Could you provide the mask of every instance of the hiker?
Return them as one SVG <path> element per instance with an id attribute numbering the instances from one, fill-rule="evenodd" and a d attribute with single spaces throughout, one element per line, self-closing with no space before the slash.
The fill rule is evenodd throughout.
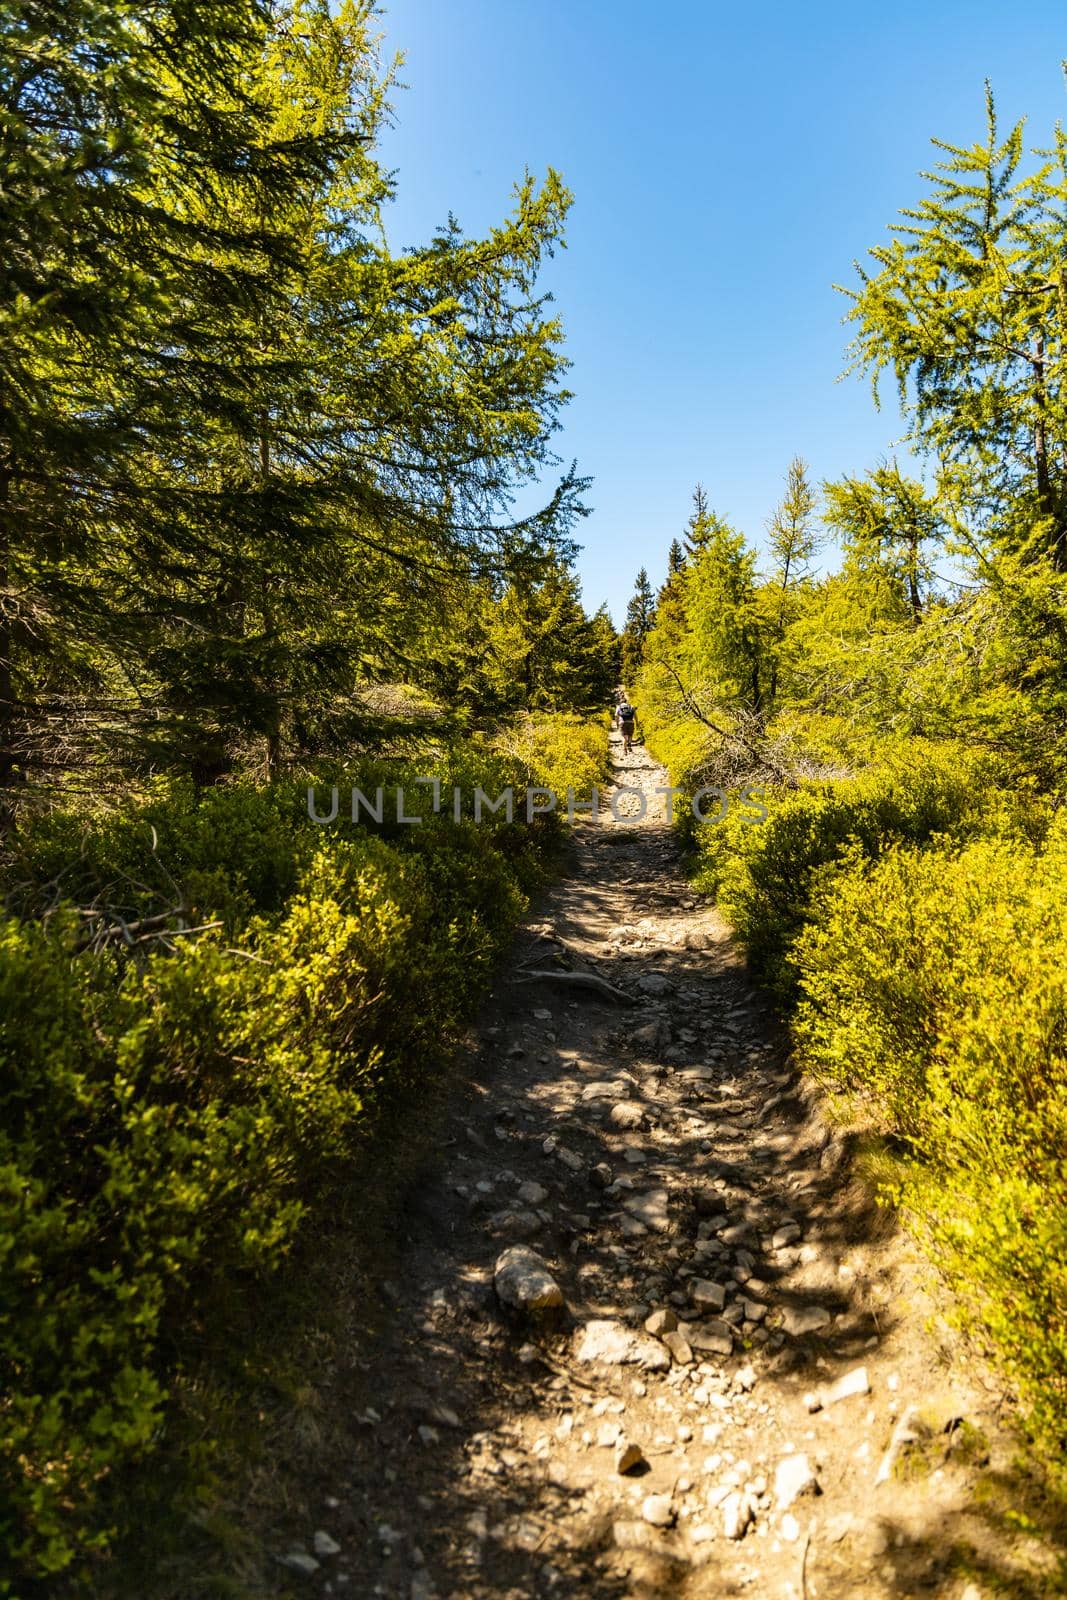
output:
<path id="1" fill-rule="evenodd" d="M 635 732 L 636 718 L 636 710 L 625 700 L 618 705 L 616 712 L 616 722 L 623 739 L 623 754 L 630 754 L 632 747 L 632 740 Z"/>

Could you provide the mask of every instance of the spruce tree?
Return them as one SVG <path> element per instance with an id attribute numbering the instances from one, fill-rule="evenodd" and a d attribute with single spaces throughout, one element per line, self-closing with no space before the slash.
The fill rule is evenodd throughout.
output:
<path id="1" fill-rule="evenodd" d="M 643 566 L 638 573 L 633 594 L 628 603 L 622 637 L 621 663 L 624 682 L 628 685 L 635 681 L 644 658 L 645 642 L 655 620 L 655 596 L 646 570 Z"/>

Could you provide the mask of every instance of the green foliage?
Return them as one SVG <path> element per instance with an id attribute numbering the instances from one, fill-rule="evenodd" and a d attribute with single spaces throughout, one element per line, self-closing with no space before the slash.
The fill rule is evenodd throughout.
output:
<path id="1" fill-rule="evenodd" d="M 650 747 L 687 791 L 708 782 L 732 793 L 726 820 L 698 827 L 679 806 L 679 830 L 695 852 L 699 883 L 717 894 L 757 971 L 790 1012 L 802 1062 L 908 1152 L 889 1189 L 954 1286 L 961 1314 L 1014 1377 L 1042 1445 L 1059 1461 L 1067 1448 L 1067 1002 L 1064 991 L 1065 828 L 1053 817 L 1067 772 L 1067 493 L 1062 349 L 1067 305 L 1062 245 L 1067 135 L 1027 168 L 1021 123 L 1002 138 L 989 95 L 987 137 L 971 148 L 936 142 L 944 157 L 853 295 L 854 364 L 874 378 L 893 374 L 914 450 L 931 464 L 921 483 L 890 464 L 822 486 L 822 520 L 843 547 L 839 569 L 815 578 L 808 568 L 817 540 L 814 493 L 798 460 L 768 530 L 769 572 L 761 576 L 754 548 L 716 516 L 698 489 L 682 560 L 672 557 L 637 687 Z M 756 823 L 736 802 L 754 784 L 768 792 L 769 819 Z"/>
<path id="2" fill-rule="evenodd" d="M 320 810 L 333 783 L 346 795 L 335 823 L 319 826 L 308 817 L 306 784 L 238 785 L 200 792 L 185 780 L 158 784 L 139 806 L 79 818 L 63 810 L 24 820 L 6 863 L 6 880 L 26 917 L 0 919 L 0 1435 L 0 1539 L 9 1560 L 0 1580 L 64 1573 L 107 1544 L 121 1472 L 149 1455 L 166 1415 L 168 1385 L 188 1330 L 225 1339 L 227 1308 L 245 1285 L 274 1271 L 387 1108 L 411 1102 L 441 1069 L 523 907 L 559 821 L 469 820 L 474 785 L 492 796 L 530 781 L 583 788 L 605 770 L 607 732 L 565 716 L 524 723 L 508 753 L 469 743 L 420 768 L 386 760 L 315 775 Z M 387 790 L 381 825 L 348 821 L 347 792 L 354 782 L 368 796 Z M 406 808 L 426 817 L 421 827 L 397 822 L 392 791 L 406 784 Z M 441 778 L 442 813 L 414 778 L 433 775 Z M 87 910 L 136 938 L 93 939 L 102 926 Z M 454 822 L 449 801 L 454 785 L 463 792 L 464 821 Z"/>
<path id="3" fill-rule="evenodd" d="M 932 560 L 947 541 L 948 529 L 935 501 L 925 492 L 922 485 L 902 475 L 896 467 L 880 467 L 862 480 L 848 478 L 825 486 L 827 524 L 840 535 L 846 554 L 846 569 L 854 568 L 870 586 L 880 583 L 897 599 L 900 610 L 913 627 L 917 627 L 934 586 Z"/>
<path id="4" fill-rule="evenodd" d="M 550 717 L 524 717 L 506 734 L 500 736 L 500 746 L 508 755 L 521 762 L 532 783 L 550 790 L 565 804 L 568 789 L 573 789 L 576 800 L 588 800 L 592 787 L 605 783 L 609 773 L 609 749 L 608 728 L 564 713 Z"/>
<path id="5" fill-rule="evenodd" d="M 922 843 L 942 833 L 959 837 L 1021 824 L 1027 812 L 1023 801 L 996 789 L 1006 776 L 1000 762 L 958 747 L 922 747 L 913 743 L 883 752 L 880 760 L 853 779 L 829 783 L 811 783 L 771 799 L 768 820 L 758 824 L 745 821 L 742 810 L 733 807 L 723 822 L 697 829 L 701 885 L 718 895 L 720 904 L 743 938 L 754 969 L 785 996 L 792 994 L 797 980 L 790 947 L 835 876 L 858 860 L 875 857 L 896 842 Z"/>
<path id="6" fill-rule="evenodd" d="M 621 672 L 624 683 L 631 684 L 635 682 L 643 663 L 647 639 L 654 625 L 656 614 L 656 600 L 646 569 L 642 567 L 637 576 L 633 593 L 627 605 L 626 618 L 621 638 Z"/>
<path id="7" fill-rule="evenodd" d="M 1067 1439 L 1067 829 L 1058 817 L 1042 850 L 1015 839 L 978 839 L 960 847 L 888 848 L 875 863 L 861 863 L 837 877 L 792 953 L 803 991 L 795 1027 L 802 1062 L 825 1083 L 859 1102 L 868 1116 L 907 1141 L 917 1158 L 893 1190 L 954 1284 L 966 1322 L 987 1336 L 1020 1388 L 1036 1431 L 1052 1460 L 1063 1460 Z"/>
<path id="8" fill-rule="evenodd" d="M 864 271 L 849 314 L 855 325 L 854 364 L 877 380 L 887 370 L 895 377 L 916 445 L 938 463 L 960 529 L 979 545 L 1046 552 L 1061 572 L 1067 560 L 1064 468 L 1058 444 L 1064 435 L 1066 398 L 1058 359 L 1067 315 L 1067 287 L 1062 264 L 1063 205 L 1067 190 L 1067 133 L 1057 127 L 1053 145 L 1026 173 L 1022 121 L 1001 138 L 991 90 L 986 86 L 986 139 L 969 147 L 933 140 L 945 157 L 925 178 L 930 189 L 917 206 L 905 209 L 889 243 L 870 251 L 876 270 Z"/>
<path id="9" fill-rule="evenodd" d="M 582 611 L 569 565 L 582 485 L 572 470 L 521 520 L 510 512 L 517 493 L 559 465 L 549 446 L 567 396 L 561 326 L 538 287 L 540 269 L 561 241 L 571 198 L 557 172 L 518 183 L 511 213 L 483 239 L 467 239 L 453 221 L 430 241 L 395 256 L 383 232 L 394 183 L 377 156 L 393 73 L 379 61 L 374 0 L 220 0 L 201 14 L 182 0 L 158 0 L 148 21 L 131 7 L 1 0 L 0 21 L 10 52 L 0 75 L 6 183 L 0 230 L 0 374 L 8 401 L 0 404 L 0 585 L 10 597 L 0 618 L 0 790 L 50 783 L 69 769 L 189 773 L 204 784 L 253 764 L 270 774 L 367 744 L 357 699 L 361 684 L 400 679 L 434 688 L 441 643 L 458 613 L 479 623 L 473 654 L 490 653 L 490 603 L 536 568 L 555 676 L 533 672 L 503 707 L 600 704 L 604 662 L 591 672 L 582 657 L 608 643 Z M 484 685 L 458 673 L 454 698 L 469 706 Z"/>

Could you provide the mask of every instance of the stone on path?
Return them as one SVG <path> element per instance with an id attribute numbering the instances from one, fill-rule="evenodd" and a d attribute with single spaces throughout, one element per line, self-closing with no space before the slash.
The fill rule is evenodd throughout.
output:
<path id="1" fill-rule="evenodd" d="M 536 1206 L 541 1204 L 549 1197 L 549 1190 L 540 1183 L 533 1181 L 526 1181 L 521 1184 L 517 1192 L 518 1199 L 528 1205 Z"/>
<path id="2" fill-rule="evenodd" d="M 647 1317 L 644 1323 L 645 1331 L 652 1335 L 661 1336 L 665 1333 L 675 1331 L 678 1326 L 678 1319 L 676 1313 L 668 1308 L 662 1308 L 654 1311 Z"/>
<path id="3" fill-rule="evenodd" d="M 651 972 L 641 976 L 637 981 L 637 987 L 644 993 L 651 996 L 660 996 L 672 992 L 673 986 L 664 974 L 657 972 Z"/>
<path id="4" fill-rule="evenodd" d="M 783 1457 L 776 1469 L 774 1487 L 776 1501 L 779 1511 L 787 1511 L 801 1495 L 820 1493 L 820 1486 L 806 1454 L 798 1453 Z"/>
<path id="5" fill-rule="evenodd" d="M 609 1115 L 610 1122 L 615 1126 L 627 1129 L 639 1128 L 644 1119 L 644 1109 L 639 1103 L 630 1101 L 621 1101 L 613 1106 Z"/>
<path id="6" fill-rule="evenodd" d="M 645 1457 L 639 1445 L 622 1437 L 617 1443 L 615 1457 L 615 1470 L 617 1474 L 624 1475 L 645 1464 Z"/>
<path id="7" fill-rule="evenodd" d="M 309 1577 L 319 1570 L 320 1564 L 317 1560 L 306 1552 L 294 1551 L 280 1558 L 280 1564 L 289 1570 Z"/>
<path id="8" fill-rule="evenodd" d="M 834 1383 L 822 1391 L 819 1397 L 823 1406 L 827 1407 L 847 1398 L 855 1396 L 864 1396 L 870 1393 L 870 1384 L 866 1368 L 859 1367 L 844 1375 Z"/>
<path id="9" fill-rule="evenodd" d="M 633 1030 L 630 1035 L 630 1041 L 635 1047 L 653 1049 L 663 1046 L 670 1040 L 669 1026 L 665 1022 L 657 1020 L 643 1025 Z"/>
<path id="10" fill-rule="evenodd" d="M 802 1231 L 800 1225 L 793 1219 L 789 1219 L 773 1233 L 771 1240 L 771 1248 L 777 1250 L 785 1247 L 801 1238 Z"/>
<path id="11" fill-rule="evenodd" d="M 714 1318 L 703 1324 L 680 1324 L 679 1330 L 687 1342 L 694 1351 L 729 1356 L 733 1349 L 733 1332 L 729 1325 L 720 1319 Z"/>
<path id="12" fill-rule="evenodd" d="M 645 1225 L 659 1232 L 667 1232 L 669 1225 L 668 1202 L 668 1192 L 665 1188 L 635 1195 L 624 1201 L 625 1209 Z"/>
<path id="13" fill-rule="evenodd" d="M 580 1098 L 584 1105 L 600 1099 L 623 1099 L 629 1091 L 629 1085 L 622 1079 L 615 1080 L 600 1080 L 589 1084 L 583 1088 Z"/>
<path id="14" fill-rule="evenodd" d="M 908 1447 L 918 1442 L 929 1434 L 929 1427 L 923 1423 L 920 1408 L 916 1405 L 911 1405 L 905 1411 L 899 1420 L 892 1434 L 889 1445 L 884 1454 L 875 1479 L 876 1486 L 888 1481 L 891 1476 L 898 1460 Z"/>
<path id="15" fill-rule="evenodd" d="M 785 1332 L 793 1337 L 800 1337 L 817 1331 L 828 1325 L 831 1320 L 831 1313 L 823 1307 L 815 1306 L 788 1307 L 783 1311 L 782 1325 Z"/>
<path id="16" fill-rule="evenodd" d="M 730 1540 L 739 1540 L 743 1538 L 746 1531 L 755 1518 L 755 1513 L 750 1497 L 742 1491 L 736 1491 L 727 1495 L 722 1506 L 724 1536 Z"/>
<path id="17" fill-rule="evenodd" d="M 675 1363 L 680 1366 L 687 1366 L 693 1362 L 693 1350 L 681 1331 L 669 1330 L 662 1335 L 662 1342 L 669 1351 Z"/>
<path id="18" fill-rule="evenodd" d="M 703 1279 L 691 1279 L 689 1285 L 689 1295 L 695 1307 L 702 1311 L 722 1311 L 726 1301 L 726 1291 L 722 1285 Z"/>
<path id="19" fill-rule="evenodd" d="M 666 1370 L 670 1364 L 669 1354 L 659 1341 L 643 1333 L 637 1332 L 612 1319 L 594 1319 L 585 1325 L 578 1336 L 576 1359 L 581 1362 L 611 1365 L 635 1364 L 650 1370 Z"/>
<path id="20" fill-rule="evenodd" d="M 494 1285 L 499 1299 L 506 1305 L 521 1312 L 534 1312 L 562 1306 L 564 1301 L 563 1293 L 543 1261 L 534 1251 L 525 1246 L 512 1246 L 498 1257 L 494 1271 Z"/>
<path id="21" fill-rule="evenodd" d="M 494 1213 L 486 1219 L 487 1230 L 494 1235 L 501 1235 L 518 1240 L 532 1239 L 542 1228 L 541 1220 L 535 1213 L 522 1208 L 508 1207 Z"/>
<path id="22" fill-rule="evenodd" d="M 671 1525 L 675 1519 L 675 1515 L 670 1496 L 665 1494 L 654 1494 L 646 1497 L 642 1505 L 642 1519 L 654 1527 L 666 1527 Z"/>

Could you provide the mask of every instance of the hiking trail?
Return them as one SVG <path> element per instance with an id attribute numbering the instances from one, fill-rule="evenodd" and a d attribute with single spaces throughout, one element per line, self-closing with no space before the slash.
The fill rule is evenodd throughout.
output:
<path id="1" fill-rule="evenodd" d="M 676 844 L 655 789 L 669 781 L 640 746 L 626 760 L 614 735 L 615 779 L 648 797 L 643 822 L 634 796 L 575 829 L 570 875 L 546 892 L 479 1018 L 450 1090 L 444 1135 L 409 1190 L 398 1222 L 382 1332 L 353 1352 L 360 1399 L 323 1417 L 323 1477 L 275 1530 L 273 1592 L 419 1600 L 737 1596 L 797 1600 L 919 1595 L 955 1600 L 1042 1593 L 1037 1541 L 999 1538 L 975 1493 L 983 1473 L 1007 1470 L 1013 1439 L 997 1422 L 1004 1398 L 987 1377 L 959 1359 L 917 1252 L 850 1167 L 849 1146 L 790 1067 L 787 1041 L 747 976 L 718 912 L 681 877 Z M 640 1000 L 633 1008 L 572 980 L 528 979 L 529 970 L 591 973 Z M 499 1286 L 506 1296 L 564 1300 L 561 1310 L 521 1311 L 502 1303 L 493 1276 L 502 1253 L 519 1251 Z"/>

